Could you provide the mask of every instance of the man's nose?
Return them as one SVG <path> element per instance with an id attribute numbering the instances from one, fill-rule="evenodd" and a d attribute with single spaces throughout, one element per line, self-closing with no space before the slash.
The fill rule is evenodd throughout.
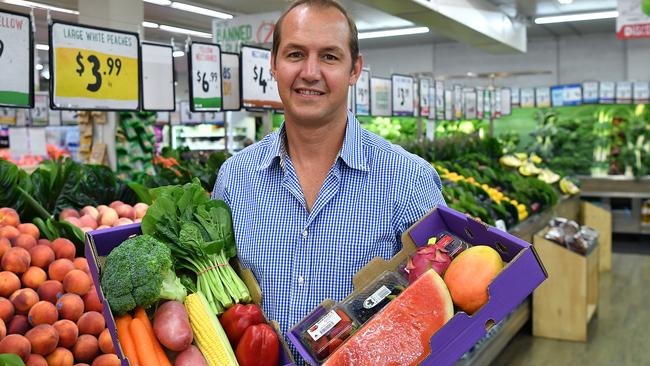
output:
<path id="1" fill-rule="evenodd" d="M 302 78 L 308 81 L 312 81 L 319 80 L 321 76 L 320 73 L 320 67 L 319 60 L 317 55 L 309 55 L 305 60 L 302 66 L 301 75 Z"/>

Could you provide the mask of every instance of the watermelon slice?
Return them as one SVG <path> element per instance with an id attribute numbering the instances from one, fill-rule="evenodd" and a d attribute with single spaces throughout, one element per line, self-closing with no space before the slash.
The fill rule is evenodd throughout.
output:
<path id="1" fill-rule="evenodd" d="M 450 294 L 442 278 L 433 270 L 428 270 L 376 316 L 370 320 L 330 356 L 323 365 L 328 366 L 340 366 L 349 365 L 362 366 L 391 365 L 416 365 L 426 358 L 430 352 L 430 337 L 454 316 L 453 304 Z"/>

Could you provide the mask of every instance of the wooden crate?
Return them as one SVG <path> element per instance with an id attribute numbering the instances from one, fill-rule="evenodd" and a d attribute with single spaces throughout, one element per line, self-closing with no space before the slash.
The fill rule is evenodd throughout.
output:
<path id="1" fill-rule="evenodd" d="M 588 323 L 596 311 L 598 304 L 598 277 L 599 247 L 594 248 L 585 256 L 574 252 L 554 242 L 544 239 L 544 235 L 548 229 L 544 229 L 533 237 L 533 243 L 548 273 L 548 279 L 541 284 L 533 293 L 533 335 L 550 338 L 577 341 L 587 341 L 587 335 Z"/>
<path id="2" fill-rule="evenodd" d="M 599 271 L 611 271 L 612 265 L 612 213 L 608 210 L 588 202 L 581 202 L 581 209 L 579 221 L 582 225 L 588 226 L 596 230 L 599 235 L 598 241 Z"/>

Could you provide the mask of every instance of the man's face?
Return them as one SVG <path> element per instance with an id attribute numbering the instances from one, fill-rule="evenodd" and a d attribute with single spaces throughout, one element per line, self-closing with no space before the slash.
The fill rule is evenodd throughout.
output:
<path id="1" fill-rule="evenodd" d="M 280 95 L 288 118 L 302 124 L 316 125 L 345 117 L 347 109 L 347 95 L 349 86 L 355 84 L 362 66 L 361 55 L 352 69 L 349 45 L 349 29 L 344 15 L 334 8 L 315 8 L 299 6 L 288 13 L 283 22 L 281 40 L 276 57 L 271 60 Z"/>

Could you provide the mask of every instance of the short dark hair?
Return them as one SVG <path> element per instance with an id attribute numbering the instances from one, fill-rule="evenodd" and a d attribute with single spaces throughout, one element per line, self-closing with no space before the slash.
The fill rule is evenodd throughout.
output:
<path id="1" fill-rule="evenodd" d="M 337 0 L 296 0 L 283 12 L 276 22 L 273 35 L 273 40 L 272 53 L 276 60 L 280 42 L 281 40 L 281 29 L 283 21 L 290 11 L 300 6 L 304 5 L 308 7 L 329 8 L 335 8 L 344 15 L 347 21 L 350 32 L 349 33 L 349 45 L 352 61 L 352 69 L 358 58 L 359 53 L 358 31 L 354 21 L 344 7 Z"/>

